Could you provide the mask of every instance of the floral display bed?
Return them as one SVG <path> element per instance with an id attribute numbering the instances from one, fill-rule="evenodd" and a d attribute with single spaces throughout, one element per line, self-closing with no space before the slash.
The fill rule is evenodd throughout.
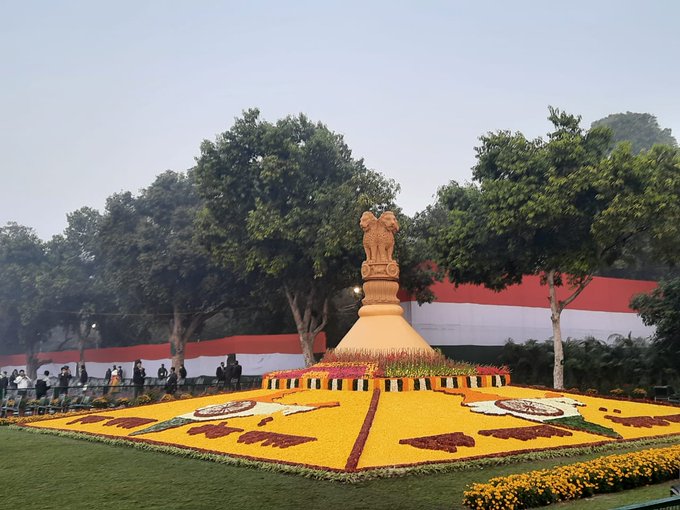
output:
<path id="1" fill-rule="evenodd" d="M 364 391 L 295 388 L 265 389 L 76 415 L 68 415 L 22 425 L 35 431 L 60 433 L 98 440 L 166 450 L 238 464 L 266 464 L 272 468 L 313 474 L 383 472 L 388 474 L 427 466 L 438 468 L 481 459 L 519 455 L 542 450 L 597 447 L 639 440 L 646 441 L 680 435 L 680 408 L 648 402 L 620 400 L 509 386 L 457 387 L 435 386 L 427 391 L 387 391 L 379 383 Z"/>

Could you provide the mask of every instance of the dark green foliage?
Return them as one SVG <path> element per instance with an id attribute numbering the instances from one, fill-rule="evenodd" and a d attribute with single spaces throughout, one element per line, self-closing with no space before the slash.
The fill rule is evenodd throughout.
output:
<path id="1" fill-rule="evenodd" d="M 233 273 L 214 263 L 208 251 L 197 241 L 195 224 L 196 216 L 204 204 L 196 192 L 193 173 L 181 174 L 168 171 L 158 176 L 154 182 L 137 196 L 127 192 L 114 195 L 108 199 L 105 213 L 101 220 L 98 235 L 102 267 L 106 284 L 114 293 L 119 306 L 133 317 L 145 316 L 147 323 L 164 325 L 177 363 L 181 363 L 186 342 L 200 334 L 207 320 L 230 308 L 244 306 L 250 291 L 245 281 L 238 280 Z"/>
<path id="2" fill-rule="evenodd" d="M 641 251 L 664 265 L 676 261 L 680 249 L 680 153 L 673 147 L 656 146 L 650 151 L 634 155 L 625 143 L 609 154 L 610 129 L 596 126 L 587 132 L 580 128 L 580 119 L 550 107 L 550 119 L 555 129 L 544 139 L 530 140 L 520 133 L 502 131 L 481 136 L 481 146 L 477 148 L 477 163 L 473 169 L 474 184 L 462 186 L 454 182 L 440 189 L 437 208 L 446 211 L 447 221 L 436 221 L 431 237 L 436 261 L 453 282 L 481 284 L 496 291 L 521 282 L 524 275 L 539 274 L 549 286 L 551 314 L 545 318 L 552 321 L 554 343 L 554 386 L 562 387 L 562 362 L 560 314 L 579 294 L 598 272 L 636 258 Z M 559 300 L 553 287 L 570 286 L 570 296 Z"/>
<path id="3" fill-rule="evenodd" d="M 670 145 L 677 148 L 677 140 L 672 136 L 670 128 L 661 129 L 659 125 L 656 116 L 648 113 L 641 113 L 627 112 L 623 113 L 612 114 L 604 118 L 595 121 L 591 124 L 591 128 L 598 127 L 608 127 L 612 132 L 612 136 L 610 146 L 612 149 L 619 143 L 625 141 L 631 143 L 633 153 L 637 153 L 641 151 L 650 149 L 656 144 Z"/>
<path id="4" fill-rule="evenodd" d="M 559 426 L 561 425 L 567 428 L 588 432 L 595 434 L 613 438 L 620 439 L 620 435 L 612 429 L 598 424 L 586 421 L 582 416 L 574 416 L 570 417 L 558 418 L 549 421 L 548 424 Z"/>
<path id="5" fill-rule="evenodd" d="M 653 343 L 644 339 L 619 336 L 609 344 L 590 337 L 582 340 L 568 340 L 564 342 L 565 358 L 565 388 L 577 388 L 581 391 L 593 388 L 603 395 L 608 395 L 611 389 L 622 388 L 629 395 L 638 387 L 646 389 L 652 396 L 652 387 L 658 385 L 672 385 L 680 392 L 680 374 L 677 363 Z M 513 383 L 531 385 L 550 386 L 552 381 L 552 368 L 553 346 L 552 341 L 539 342 L 532 340 L 521 345 L 510 341 L 506 343 L 496 363 L 505 364 L 510 368 Z"/>
<path id="6" fill-rule="evenodd" d="M 28 375 L 34 377 L 36 366 L 33 357 L 37 350 L 39 343 L 47 338 L 55 321 L 50 311 L 50 306 L 44 290 L 49 281 L 47 260 L 45 243 L 40 240 L 32 229 L 13 223 L 9 223 L 0 229 L 0 352 L 15 353 L 24 352 L 29 358 L 27 369 Z"/>
<path id="7" fill-rule="evenodd" d="M 680 277 L 661 281 L 658 287 L 649 294 L 641 294 L 634 297 L 631 303 L 631 307 L 638 311 L 645 324 L 656 327 L 655 341 L 660 355 L 667 358 L 670 366 L 678 366 L 680 362 Z"/>
<path id="8" fill-rule="evenodd" d="M 312 363 L 311 345 L 315 336 L 327 324 L 331 298 L 342 289 L 356 285 L 363 255 L 359 219 L 364 210 L 378 212 L 394 208 L 394 197 L 398 188 L 395 183 L 366 168 L 362 160 L 354 159 L 343 138 L 320 123 L 312 123 L 303 115 L 285 118 L 273 124 L 260 119 L 259 110 L 249 110 L 213 142 L 204 140 L 195 170 L 200 192 L 205 201 L 201 224 L 203 240 L 217 261 L 242 278 L 254 278 L 258 283 L 259 295 L 263 300 L 280 299 L 285 296 L 295 321 L 307 363 Z"/>

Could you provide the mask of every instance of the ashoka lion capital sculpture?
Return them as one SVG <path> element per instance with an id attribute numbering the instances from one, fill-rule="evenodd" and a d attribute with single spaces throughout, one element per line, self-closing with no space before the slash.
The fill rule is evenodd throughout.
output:
<path id="1" fill-rule="evenodd" d="M 361 267 L 361 273 L 365 282 L 364 287 L 365 298 L 363 300 L 363 305 L 376 304 L 400 304 L 396 295 L 398 290 L 399 267 L 393 256 L 395 243 L 394 234 L 399 231 L 399 223 L 393 212 L 387 210 L 377 219 L 373 213 L 367 211 L 362 214 L 360 221 L 360 225 L 364 232 L 363 244 L 366 254 L 366 258 Z"/>
<path id="2" fill-rule="evenodd" d="M 399 231 L 399 224 L 394 213 L 386 211 L 377 218 L 372 212 L 364 212 L 359 223 L 364 232 L 363 245 L 366 252 L 366 261 L 362 262 L 361 271 L 364 282 L 364 295 L 363 304 L 358 313 L 359 319 L 336 347 L 335 352 L 351 351 L 360 352 L 372 351 L 376 352 L 415 351 L 432 352 L 432 348 L 411 326 L 403 317 L 404 311 L 397 296 L 399 288 L 399 265 L 393 258 L 395 243 L 394 234 Z"/>

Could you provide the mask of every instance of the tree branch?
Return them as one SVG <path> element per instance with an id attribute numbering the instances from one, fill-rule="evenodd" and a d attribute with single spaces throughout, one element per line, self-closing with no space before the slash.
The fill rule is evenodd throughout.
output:
<path id="1" fill-rule="evenodd" d="M 570 296 L 564 300 L 559 302 L 559 308 L 560 312 L 578 297 L 578 296 L 593 279 L 593 275 L 588 275 L 578 286 L 574 293 Z"/>
<path id="2" fill-rule="evenodd" d="M 297 304 L 297 296 L 292 293 L 286 285 L 284 285 L 284 291 L 286 296 L 298 330 L 298 333 L 301 334 L 304 332 L 302 325 L 302 317 L 300 314 Z"/>
<path id="3" fill-rule="evenodd" d="M 327 296 L 324 301 L 322 316 L 320 323 L 315 327 L 314 327 L 312 332 L 314 337 L 326 327 L 328 316 L 328 306 L 329 300 Z"/>

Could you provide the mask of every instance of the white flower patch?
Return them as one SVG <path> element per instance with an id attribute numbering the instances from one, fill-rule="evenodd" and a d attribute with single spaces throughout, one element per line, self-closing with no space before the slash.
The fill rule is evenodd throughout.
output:
<path id="1" fill-rule="evenodd" d="M 202 421 L 231 418 L 261 415 L 269 415 L 280 411 L 284 415 L 289 415 L 301 412 L 313 411 L 318 408 L 315 406 L 291 405 L 268 402 L 259 402 L 251 400 L 228 401 L 222 404 L 217 404 L 200 408 L 192 412 L 179 416 L 181 418 L 197 421 Z"/>
<path id="2" fill-rule="evenodd" d="M 535 398 L 495 400 L 466 403 L 465 405 L 471 408 L 473 412 L 490 415 L 510 415 L 532 421 L 544 422 L 560 418 L 577 417 L 581 415 L 576 407 L 586 405 L 572 398 L 562 397 L 555 398 Z"/>

